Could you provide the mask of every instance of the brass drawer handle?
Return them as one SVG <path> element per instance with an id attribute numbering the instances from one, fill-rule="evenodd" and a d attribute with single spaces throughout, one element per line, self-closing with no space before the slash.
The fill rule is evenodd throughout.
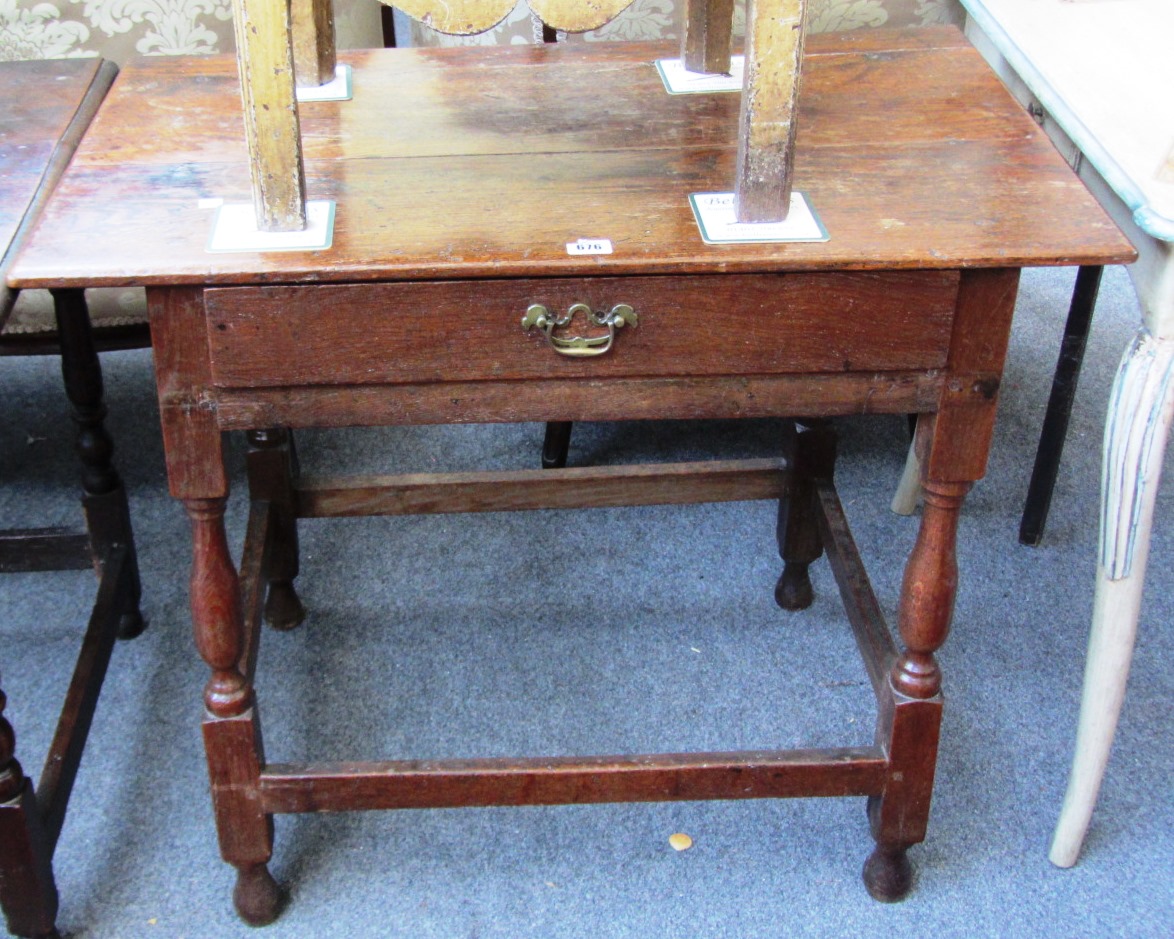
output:
<path id="1" fill-rule="evenodd" d="M 626 325 L 634 328 L 638 325 L 637 315 L 631 306 L 626 304 L 617 304 L 608 312 L 594 312 L 587 304 L 574 303 L 563 316 L 553 316 L 542 304 L 531 304 L 522 320 L 522 328 L 527 332 L 534 328 L 542 329 L 550 346 L 558 354 L 574 357 L 586 357 L 602 355 L 610 350 L 614 342 L 616 331 Z M 569 326 L 577 313 L 581 313 L 598 326 L 607 326 L 608 334 L 593 337 L 577 336 L 554 336 L 554 329 Z"/>

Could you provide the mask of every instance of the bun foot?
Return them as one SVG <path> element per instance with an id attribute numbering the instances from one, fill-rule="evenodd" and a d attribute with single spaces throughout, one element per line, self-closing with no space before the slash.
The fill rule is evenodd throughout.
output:
<path id="1" fill-rule="evenodd" d="M 905 848 L 885 848 L 878 845 L 866 861 L 863 870 L 863 881 L 870 895 L 878 901 L 890 903 L 902 900 L 909 894 L 912 886 L 912 867 L 907 858 Z"/>
<path id="2" fill-rule="evenodd" d="M 269 872 L 266 864 L 240 866 L 233 896 L 234 906 L 239 917 L 250 926 L 265 926 L 276 920 L 284 904 L 285 897 L 281 889 Z"/>
<path id="3" fill-rule="evenodd" d="M 264 610 L 264 617 L 267 624 L 272 628 L 279 631 L 289 631 L 301 624 L 305 617 L 305 611 L 291 581 L 272 581 L 269 585 Z"/>
<path id="4" fill-rule="evenodd" d="M 805 563 L 787 562 L 775 588 L 775 599 L 778 606 L 787 611 L 798 611 L 810 607 L 814 599 L 814 593 L 808 571 L 809 565 Z"/>
<path id="5" fill-rule="evenodd" d="M 121 615 L 117 628 L 117 638 L 125 640 L 133 639 L 140 635 L 146 628 L 146 621 L 140 610 L 136 609 Z"/>

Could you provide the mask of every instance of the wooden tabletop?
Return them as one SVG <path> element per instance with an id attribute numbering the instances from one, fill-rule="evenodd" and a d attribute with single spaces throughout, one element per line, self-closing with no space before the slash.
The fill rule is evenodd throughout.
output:
<path id="1" fill-rule="evenodd" d="M 125 68 L 10 278 L 16 286 L 219 284 L 785 270 L 930 268 L 1110 263 L 1132 260 L 1132 249 L 1034 124 L 956 29 L 927 29 L 811 36 L 800 108 L 795 187 L 807 195 L 831 237 L 824 243 L 704 245 L 688 203 L 688 194 L 733 188 L 738 94 L 669 96 L 653 62 L 676 54 L 671 46 L 630 43 L 356 52 L 345 58 L 354 66 L 354 100 L 301 105 L 309 198 L 338 202 L 333 246 L 325 251 L 213 254 L 206 250 L 213 213 L 200 200 L 251 200 L 235 64 L 227 57 L 144 59 Z M 568 257 L 566 244 L 580 238 L 610 238 L 613 255 Z"/>
<path id="2" fill-rule="evenodd" d="M 4 90 L 0 97 L 0 327 L 8 315 L 13 297 L 4 282 L 17 248 L 64 168 L 116 72 L 115 67 L 96 58 L 0 63 L 0 83 Z"/>

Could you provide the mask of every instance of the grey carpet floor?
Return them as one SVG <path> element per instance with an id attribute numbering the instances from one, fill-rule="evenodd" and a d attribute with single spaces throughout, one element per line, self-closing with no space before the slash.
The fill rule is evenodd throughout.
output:
<path id="1" fill-rule="evenodd" d="M 961 582 L 951 639 L 942 652 L 947 706 L 929 839 L 910 853 L 917 870 L 915 892 L 900 906 L 878 905 L 864 893 L 859 869 L 871 846 L 861 799 L 449 810 L 278 818 L 273 872 L 292 892 L 281 920 L 257 934 L 231 913 L 232 871 L 218 859 L 198 729 L 204 668 L 192 649 L 185 591 L 190 545 L 183 511 L 167 496 L 148 353 L 105 356 L 111 428 L 129 490 L 144 578 L 147 634 L 117 647 L 56 859 L 63 930 L 74 937 L 604 937 L 937 936 L 1169 937 L 1174 934 L 1170 599 L 1174 594 L 1174 494 L 1160 494 L 1145 602 L 1125 713 L 1084 855 L 1074 870 L 1053 869 L 1045 857 L 1070 761 L 1093 588 L 1101 431 L 1113 370 L 1139 316 L 1124 270 L 1107 271 L 1045 543 L 1035 550 L 1017 544 L 1018 521 L 1072 282 L 1072 271 L 1029 272 L 1024 278 L 989 474 L 968 499 L 960 539 Z M 301 592 L 310 614 L 301 630 L 263 636 L 258 687 L 270 760 L 583 754 L 865 743 L 872 738 L 874 705 L 825 562 L 815 566 L 816 605 L 798 615 L 775 609 L 774 506 L 746 504 L 303 523 Z M 23 765 L 37 775 L 94 588 L 88 573 L 50 573 L 0 578 L 0 666 Z M 6 418 L 0 430 L 0 524 L 71 524 L 78 518 L 70 434 L 55 359 L 3 362 Z M 298 438 L 305 469 L 342 466 L 359 471 L 536 465 L 540 426 L 306 432 Z M 892 617 L 901 569 L 918 524 L 887 509 L 905 454 L 903 418 L 842 420 L 839 487 L 883 607 Z M 778 424 L 756 422 L 577 426 L 570 455 L 577 464 L 776 453 Z M 243 536 L 242 441 L 233 440 L 232 544 Z M 677 853 L 667 839 L 678 831 L 693 837 L 693 848 Z"/>

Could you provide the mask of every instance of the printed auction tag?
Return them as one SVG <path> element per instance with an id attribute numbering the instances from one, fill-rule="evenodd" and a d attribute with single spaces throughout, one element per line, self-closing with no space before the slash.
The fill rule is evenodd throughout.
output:
<path id="1" fill-rule="evenodd" d="M 792 192 L 789 212 L 786 221 L 775 223 L 739 223 L 735 217 L 734 193 L 696 193 L 688 196 L 704 242 L 711 244 L 828 241 L 828 234 L 804 196 L 798 192 Z"/>
<path id="2" fill-rule="evenodd" d="M 592 238 L 594 239 L 581 238 L 576 241 L 567 243 L 566 248 L 568 255 L 576 256 L 581 255 L 605 255 L 613 253 L 613 243 L 608 239 Z"/>
<path id="3" fill-rule="evenodd" d="M 681 59 L 664 59 L 656 61 L 656 67 L 669 94 L 695 94 L 719 92 L 739 92 L 743 89 L 744 56 L 731 56 L 730 69 L 729 74 L 717 74 L 693 72 L 686 69 Z"/>

